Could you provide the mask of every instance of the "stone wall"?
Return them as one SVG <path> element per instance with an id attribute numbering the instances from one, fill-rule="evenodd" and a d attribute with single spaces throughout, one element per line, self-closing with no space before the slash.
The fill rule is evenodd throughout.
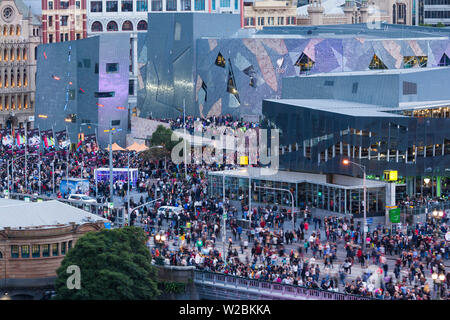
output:
<path id="1" fill-rule="evenodd" d="M 131 133 L 127 134 L 126 141 L 126 146 L 121 146 L 125 148 L 136 142 L 141 144 L 146 141 L 142 139 L 149 139 L 153 133 L 159 125 L 162 125 L 167 128 L 171 127 L 166 123 L 154 120 L 138 117 L 133 116 L 131 119 Z M 136 138 L 142 138 L 140 139 L 134 139 Z"/>

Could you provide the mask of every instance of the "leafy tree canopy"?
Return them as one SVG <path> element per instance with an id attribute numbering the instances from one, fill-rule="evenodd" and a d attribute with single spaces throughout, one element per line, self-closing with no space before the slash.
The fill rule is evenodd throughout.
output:
<path id="1" fill-rule="evenodd" d="M 57 272 L 56 288 L 57 292 L 55 299 L 76 300 L 146 300 L 155 299 L 159 293 L 157 286 L 157 269 L 151 265 L 151 256 L 146 244 L 147 236 L 142 229 L 134 227 L 125 227 L 125 228 L 86 233 L 77 241 L 75 246 L 68 252 Z M 68 279 L 72 274 L 65 272 L 70 265 L 79 266 L 81 274 L 81 289 L 69 289 L 66 284 Z"/>

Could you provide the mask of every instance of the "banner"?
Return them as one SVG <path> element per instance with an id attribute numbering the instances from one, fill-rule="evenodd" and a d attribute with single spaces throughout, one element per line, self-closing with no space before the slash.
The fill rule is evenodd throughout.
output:
<path id="1" fill-rule="evenodd" d="M 54 150 L 55 144 L 54 138 L 53 131 L 52 129 L 49 130 L 41 131 L 41 136 L 42 146 L 46 151 L 50 151 Z"/>
<path id="2" fill-rule="evenodd" d="M 88 153 L 93 152 L 97 152 L 98 150 L 98 148 L 96 135 L 95 133 L 93 134 L 89 134 L 84 136 L 84 139 L 85 149 Z"/>
<path id="3" fill-rule="evenodd" d="M 5 130 L 1 130 L 1 136 L 2 144 L 3 148 L 9 149 L 12 147 L 13 139 L 11 133 L 11 129 L 3 129 Z"/>
<path id="4" fill-rule="evenodd" d="M 66 130 L 62 130 L 64 131 L 59 131 L 55 133 L 56 141 L 57 139 L 57 144 L 59 149 L 65 149 L 69 147 L 71 142 L 70 143 L 70 138 L 67 134 Z"/>
<path id="5" fill-rule="evenodd" d="M 389 218 L 391 223 L 400 223 L 400 208 L 397 208 L 389 210 Z"/>
<path id="6" fill-rule="evenodd" d="M 28 131 L 28 144 L 29 152 L 32 153 L 37 152 L 39 149 L 39 147 L 41 139 L 39 135 L 39 129 L 36 128 Z"/>
<path id="7" fill-rule="evenodd" d="M 23 128 L 16 129 L 14 142 L 16 151 L 17 150 L 20 150 L 25 148 L 25 130 L 24 128 Z"/>

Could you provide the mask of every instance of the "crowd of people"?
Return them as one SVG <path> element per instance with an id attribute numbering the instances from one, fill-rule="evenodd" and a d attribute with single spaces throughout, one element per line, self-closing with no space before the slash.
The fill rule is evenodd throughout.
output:
<path id="1" fill-rule="evenodd" d="M 369 232 L 364 240 L 360 227 L 353 219 L 336 216 L 318 217 L 312 215 L 307 204 L 305 209 L 293 216 L 291 210 L 278 206 L 254 206 L 250 211 L 246 202 L 238 203 L 208 196 L 207 172 L 233 168 L 234 165 L 207 164 L 203 163 L 187 165 L 187 178 L 183 164 L 177 165 L 169 161 L 149 161 L 133 153 L 130 157 L 130 167 L 138 169 L 137 183 L 129 189 L 138 192 L 138 197 L 132 196 L 130 202 L 131 209 L 141 205 L 140 209 L 131 211 L 129 224 L 142 227 L 151 236 L 163 232 L 168 240 L 160 245 L 152 245 L 151 252 L 155 262 L 173 265 L 192 265 L 202 270 L 279 283 L 360 295 L 382 299 L 432 299 L 437 291 L 445 299 L 449 298 L 450 276 L 445 265 L 449 258 L 449 243 L 443 236 L 449 231 L 447 214 L 437 220 L 431 216 L 424 224 L 417 224 L 408 229 L 386 230 L 380 226 Z M 70 177 L 82 177 L 90 181 L 89 195 L 109 201 L 109 181 L 95 183 L 94 168 L 108 166 L 109 152 L 96 148 L 82 148 L 67 155 L 68 150 L 60 150 L 39 158 L 42 162 L 39 169 L 37 156 L 29 156 L 26 170 L 23 158 L 15 160 L 14 177 L 10 174 L 12 191 L 23 193 L 37 193 L 39 189 L 39 172 L 41 176 L 41 192 L 50 194 L 54 187 L 57 194 L 61 182 L 68 172 Z M 234 120 L 229 115 L 202 119 L 204 127 L 228 126 L 234 129 L 255 128 L 257 124 Z M 0 192 L 7 188 L 7 175 L 5 159 L 11 158 L 5 149 L 0 149 L 4 162 L 0 169 Z M 114 181 L 114 196 L 121 196 L 126 207 L 127 181 Z M 127 153 L 113 153 L 114 167 L 127 167 Z M 430 288 L 429 278 L 432 273 L 441 273 L 445 275 L 444 284 Z M 168 212 L 159 209 L 163 206 L 182 207 L 181 213 L 169 216 Z M 183 128 L 183 116 L 169 122 L 172 129 Z M 224 209 L 228 216 L 226 227 L 228 231 L 224 244 L 222 240 Z M 198 119 L 186 117 L 187 128 L 191 130 Z M 100 213 L 114 222 L 115 218 L 106 210 Z M 144 206 L 150 200 L 155 200 L 154 206 Z M 389 263 L 395 261 L 394 267 L 390 270 Z M 426 198 L 416 201 L 435 201 Z"/>

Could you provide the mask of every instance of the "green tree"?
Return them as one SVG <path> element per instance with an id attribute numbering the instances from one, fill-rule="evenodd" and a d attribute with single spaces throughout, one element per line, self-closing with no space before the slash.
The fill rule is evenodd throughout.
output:
<path id="1" fill-rule="evenodd" d="M 171 139 L 173 131 L 169 128 L 164 127 L 163 125 L 159 125 L 151 137 L 150 140 L 151 145 L 154 146 L 161 145 L 165 147 L 165 149 L 171 152 L 174 146 L 183 140 L 181 138 L 177 141 L 172 141 Z"/>
<path id="2" fill-rule="evenodd" d="M 445 27 L 445 24 L 441 23 L 443 22 L 438 22 L 436 26 L 437 27 Z"/>
<path id="3" fill-rule="evenodd" d="M 125 227 L 125 228 L 86 233 L 79 239 L 74 247 L 67 254 L 57 271 L 56 288 L 57 293 L 54 299 L 75 300 L 148 300 L 155 299 L 160 293 L 157 287 L 157 269 L 151 265 L 151 256 L 146 244 L 147 236 L 142 229 L 134 227 Z M 66 270 L 71 264 L 80 267 L 81 277 L 81 289 L 68 289 L 67 284 L 67 278 L 72 274 L 67 274 Z"/>

